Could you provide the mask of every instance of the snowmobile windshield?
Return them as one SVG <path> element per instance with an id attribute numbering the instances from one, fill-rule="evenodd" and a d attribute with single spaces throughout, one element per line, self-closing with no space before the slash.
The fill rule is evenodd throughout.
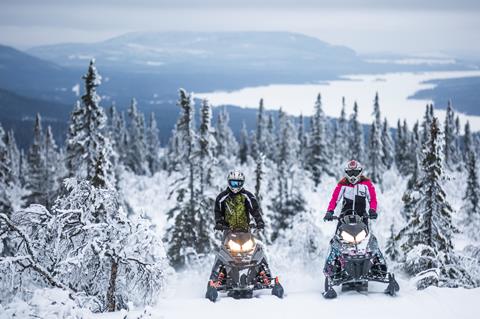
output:
<path id="1" fill-rule="evenodd" d="M 232 252 L 236 253 L 249 252 L 253 251 L 256 245 L 255 239 L 252 234 L 244 232 L 230 232 L 226 237 L 224 243 L 227 248 Z"/>
<path id="2" fill-rule="evenodd" d="M 239 180 L 229 180 L 229 186 L 233 188 L 241 188 L 243 186 L 244 182 L 245 181 Z"/>

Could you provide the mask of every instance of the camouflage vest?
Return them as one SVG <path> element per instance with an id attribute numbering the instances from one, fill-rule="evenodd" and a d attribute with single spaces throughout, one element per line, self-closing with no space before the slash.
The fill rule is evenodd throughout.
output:
<path id="1" fill-rule="evenodd" d="M 249 228 L 247 212 L 247 208 L 245 204 L 245 197 L 241 194 L 236 194 L 226 199 L 225 204 L 226 209 L 225 210 L 225 219 L 228 224 L 232 230 L 240 230 L 247 231 Z"/>

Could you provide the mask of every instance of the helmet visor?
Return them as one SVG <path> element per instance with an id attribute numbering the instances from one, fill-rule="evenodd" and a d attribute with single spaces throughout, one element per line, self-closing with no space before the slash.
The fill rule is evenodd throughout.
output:
<path id="1" fill-rule="evenodd" d="M 360 169 L 355 169 L 353 170 L 347 170 L 345 171 L 347 175 L 347 176 L 351 177 L 355 176 L 359 176 L 361 174 L 362 170 Z"/>
<path id="2" fill-rule="evenodd" d="M 239 180 L 229 180 L 228 182 L 230 187 L 233 188 L 241 188 L 243 186 L 244 182 L 245 181 Z"/>

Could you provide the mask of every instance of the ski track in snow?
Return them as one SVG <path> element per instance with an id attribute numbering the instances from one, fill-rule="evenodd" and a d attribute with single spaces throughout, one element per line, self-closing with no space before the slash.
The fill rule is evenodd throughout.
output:
<path id="1" fill-rule="evenodd" d="M 343 292 L 337 287 L 338 298 L 333 300 L 325 300 L 322 295 L 324 284 L 322 269 L 328 242 L 335 229 L 334 223 L 324 223 L 321 218 L 337 179 L 329 177 L 324 179 L 315 192 L 311 190 L 313 185 L 304 185 L 304 195 L 309 207 L 318 218 L 317 223 L 324 236 L 322 240 L 325 244 L 322 255 L 306 268 L 301 256 L 286 262 L 283 256 L 275 258 L 275 252 L 283 251 L 285 247 L 266 247 L 273 274 L 278 275 L 285 290 L 285 298 L 281 299 L 271 295 L 269 290 L 256 291 L 252 299 L 235 300 L 221 293 L 215 304 L 204 298 L 207 281 L 211 267 L 210 263 L 195 267 L 192 271 L 179 272 L 171 281 L 167 290 L 155 306 L 148 308 L 152 319 L 205 318 L 226 317 L 230 319 L 241 318 L 330 318 L 373 318 L 381 316 L 387 318 L 453 318 L 460 319 L 478 317 L 476 304 L 480 298 L 480 289 L 452 289 L 431 287 L 422 291 L 417 291 L 414 282 L 402 276 L 397 267 L 390 265 L 390 270 L 395 273 L 401 289 L 396 298 L 383 294 L 386 284 L 370 283 L 369 293 Z M 149 215 L 157 225 L 159 231 L 164 233 L 167 222 L 165 213 L 173 204 L 174 199 L 169 199 L 167 192 L 175 178 L 159 173 L 152 177 L 136 176 L 126 172 L 122 182 L 123 193 L 136 211 Z M 401 227 L 400 222 L 401 195 L 405 190 L 406 180 L 393 171 L 387 171 L 383 177 L 383 187 L 377 187 L 379 203 L 379 218 L 372 226 L 372 231 L 377 237 L 381 246 L 384 247 L 392 222 Z M 445 181 L 448 199 L 455 211 L 459 211 L 465 189 L 458 190 L 458 185 L 464 185 L 462 175 L 455 174 Z M 95 315 L 95 318 L 110 319 L 137 318 L 143 310 Z M 242 167 L 247 174 L 247 187 L 253 185 L 253 169 L 249 167 Z M 463 242 L 468 242 L 463 234 L 459 234 L 455 240 L 460 249 Z M 216 182 L 221 186 L 224 181 L 218 176 Z"/>

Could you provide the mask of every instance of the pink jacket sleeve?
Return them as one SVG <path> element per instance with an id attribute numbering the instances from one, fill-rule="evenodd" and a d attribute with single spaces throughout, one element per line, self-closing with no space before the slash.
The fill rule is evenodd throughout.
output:
<path id="1" fill-rule="evenodd" d="M 369 192 L 370 202 L 370 208 L 374 210 L 377 210 L 377 200 L 375 188 L 372 182 L 371 181 L 367 181 L 366 184 L 367 187 Z"/>
<path id="2" fill-rule="evenodd" d="M 339 182 L 339 184 L 337 184 L 336 188 L 335 188 L 328 206 L 327 211 L 334 211 L 338 202 L 342 188 L 342 186 Z"/>

